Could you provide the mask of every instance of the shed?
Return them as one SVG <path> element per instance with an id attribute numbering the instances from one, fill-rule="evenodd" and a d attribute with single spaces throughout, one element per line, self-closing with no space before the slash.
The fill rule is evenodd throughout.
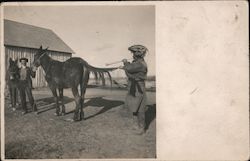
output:
<path id="1" fill-rule="evenodd" d="M 52 59 L 60 61 L 64 61 L 70 58 L 74 52 L 66 43 L 55 34 L 52 30 L 40 27 L 35 26 L 14 21 L 5 19 L 4 22 L 4 38 L 5 60 L 5 69 L 7 69 L 9 61 L 8 62 L 9 58 L 16 59 L 20 59 L 21 57 L 25 57 L 29 59 L 28 65 L 29 67 L 34 60 L 34 55 L 38 50 L 41 45 L 44 47 L 49 47 L 48 51 L 48 55 L 52 57 Z M 44 76 L 44 72 L 42 68 L 38 68 L 36 76 L 33 80 L 33 87 L 43 87 L 48 86 Z"/>

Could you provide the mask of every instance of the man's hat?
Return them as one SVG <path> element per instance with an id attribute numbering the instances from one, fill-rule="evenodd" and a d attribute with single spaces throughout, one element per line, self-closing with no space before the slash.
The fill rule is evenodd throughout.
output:
<path id="1" fill-rule="evenodd" d="M 137 56 L 145 56 L 145 55 L 148 50 L 145 46 L 141 45 L 134 45 L 128 48 L 128 50 L 129 50 L 134 54 Z"/>
<path id="2" fill-rule="evenodd" d="M 28 62 L 28 59 L 26 58 L 20 58 L 20 63 L 23 59 L 24 60 L 27 62 Z"/>

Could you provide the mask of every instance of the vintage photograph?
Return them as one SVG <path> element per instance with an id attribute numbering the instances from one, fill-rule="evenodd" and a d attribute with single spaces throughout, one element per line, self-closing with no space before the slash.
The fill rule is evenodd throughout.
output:
<path id="1" fill-rule="evenodd" d="M 3 9 L 4 57 L 5 74 L 4 101 L 4 137 L 5 159 L 74 159 L 123 158 L 127 159 L 134 158 L 156 158 L 156 89 L 155 52 L 155 5 L 70 5 L 5 5 Z"/>
<path id="2" fill-rule="evenodd" d="M 169 160 L 249 160 L 249 13 L 248 1 L 152 1 L 148 2 L 43 2 L 0 3 L 1 27 L 1 80 L 1 160 L 43 159 L 66 160 Z"/>

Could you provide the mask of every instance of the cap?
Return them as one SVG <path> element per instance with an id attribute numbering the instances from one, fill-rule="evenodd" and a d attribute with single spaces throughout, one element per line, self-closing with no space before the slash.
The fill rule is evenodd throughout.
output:
<path id="1" fill-rule="evenodd" d="M 137 56 L 145 56 L 145 55 L 148 50 L 145 46 L 141 45 L 134 45 L 128 48 L 128 50 L 129 50 L 134 54 Z"/>
<path id="2" fill-rule="evenodd" d="M 27 62 L 28 62 L 28 59 L 26 58 L 20 58 L 20 63 L 23 59 L 24 60 Z"/>

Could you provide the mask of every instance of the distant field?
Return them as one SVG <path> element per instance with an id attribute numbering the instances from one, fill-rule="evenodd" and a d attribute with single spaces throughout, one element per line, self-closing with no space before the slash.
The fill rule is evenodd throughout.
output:
<path id="1" fill-rule="evenodd" d="M 113 84 L 112 82 L 112 87 L 115 89 L 122 89 L 126 90 L 127 82 L 127 78 L 112 78 Z M 156 87 L 155 76 L 150 76 L 152 77 L 148 77 L 148 79 L 146 81 L 146 87 L 147 91 L 156 91 Z M 95 86 L 93 87 L 99 86 L 99 88 L 108 88 L 110 87 L 110 83 L 109 79 L 106 78 L 105 81 L 106 85 L 104 87 L 101 85 L 101 81 L 99 80 L 97 85 L 95 79 L 91 78 L 89 81 L 89 83 L 90 87 Z"/>

